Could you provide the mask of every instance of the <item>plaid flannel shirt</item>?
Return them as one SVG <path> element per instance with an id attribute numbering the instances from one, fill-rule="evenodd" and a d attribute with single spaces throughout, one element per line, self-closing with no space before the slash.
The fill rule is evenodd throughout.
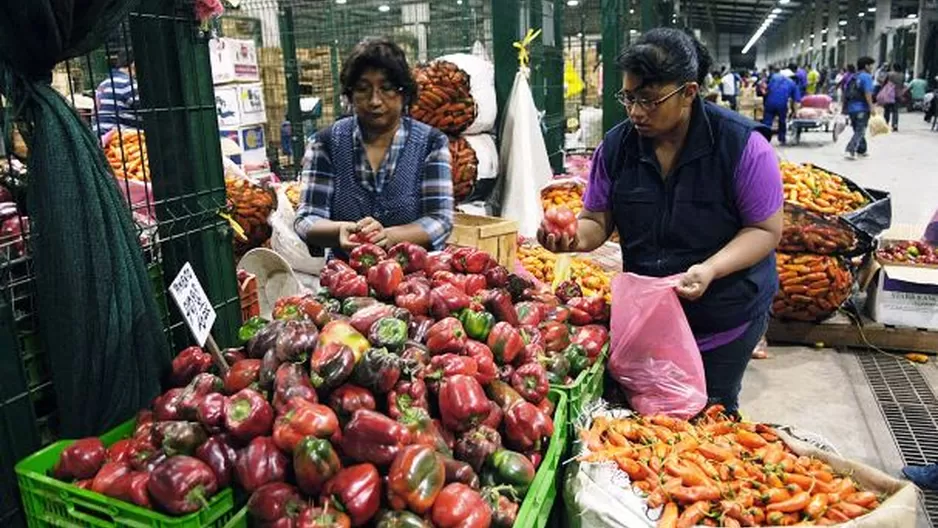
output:
<path id="1" fill-rule="evenodd" d="M 421 185 L 423 216 L 414 220 L 428 235 L 435 251 L 443 248 L 452 228 L 454 202 L 452 185 L 450 153 L 446 139 L 443 135 L 441 140 L 437 140 L 431 147 L 431 151 L 425 160 L 424 175 Z M 315 136 L 309 143 L 305 152 L 301 177 L 301 196 L 294 227 L 299 236 L 304 239 L 309 228 L 318 221 L 331 219 L 331 207 L 334 188 L 334 171 L 327 147 Z M 355 146 L 356 171 L 364 187 L 380 193 L 386 183 L 392 176 L 401 151 L 407 140 L 409 127 L 404 121 L 399 127 L 377 172 L 373 170 L 368 161 L 359 126 L 356 122 L 353 138 Z"/>

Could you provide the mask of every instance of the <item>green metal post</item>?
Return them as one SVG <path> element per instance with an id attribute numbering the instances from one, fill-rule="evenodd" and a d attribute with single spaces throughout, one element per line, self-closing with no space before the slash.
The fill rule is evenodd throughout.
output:
<path id="1" fill-rule="evenodd" d="M 656 4 L 657 0 L 640 0 L 641 14 L 641 29 L 643 33 L 659 25 L 658 16 L 658 10 Z"/>
<path id="2" fill-rule="evenodd" d="M 553 42 L 543 42 L 543 55 L 544 59 L 543 76 L 544 83 L 545 141 L 551 165 L 555 173 L 563 173 L 565 120 L 563 70 L 564 72 L 563 40 L 562 42 L 563 29 L 564 1 L 560 0 L 553 0 L 553 18 L 545 18 L 542 13 L 541 19 L 545 25 L 553 24 Z"/>
<path id="3" fill-rule="evenodd" d="M 490 10 L 493 19 L 499 22 L 492 24 L 493 52 L 497 104 L 499 112 L 497 130 L 499 130 L 504 115 L 505 109 L 518 67 L 517 51 L 512 44 L 519 39 L 520 13 L 519 0 L 490 0 Z"/>
<path id="4" fill-rule="evenodd" d="M 300 98 L 299 75 L 296 48 L 293 10 L 292 6 L 285 5 L 281 3 L 278 15 L 284 64 L 287 105 L 287 119 L 291 125 L 290 139 L 292 148 L 292 169 L 294 178 L 299 175 L 301 162 L 304 152 L 304 141 L 303 124 L 299 98 Z M 280 126 L 280 124 L 271 124 L 271 126 Z"/>
<path id="5" fill-rule="evenodd" d="M 615 95 L 621 87 L 621 77 L 616 63 L 616 59 L 624 44 L 625 27 L 622 23 L 623 0 L 601 0 L 602 20 L 602 49 L 603 83 L 602 101 L 603 115 L 603 131 L 608 131 L 624 118 L 622 107 L 617 101 Z"/>
<path id="6" fill-rule="evenodd" d="M 586 83 L 587 76 L 586 69 L 586 45 L 585 22 L 586 15 L 584 10 L 581 9 L 579 38 L 580 42 L 580 77 L 583 82 Z M 581 91 L 581 105 L 586 107 L 587 92 L 589 87 L 588 86 Z"/>
<path id="7" fill-rule="evenodd" d="M 130 27 L 135 55 L 147 151 L 160 234 L 159 244 L 165 282 L 171 281 L 186 262 L 190 262 L 217 311 L 213 334 L 220 346 L 233 346 L 237 341 L 237 331 L 241 323 L 241 313 L 232 250 L 231 230 L 218 213 L 225 207 L 226 197 L 212 78 L 207 41 L 196 37 L 193 21 L 187 17 L 179 17 L 174 1 L 145 0 L 130 18 Z M 178 314 L 174 310 L 172 343 L 188 343 L 189 338 Z"/>

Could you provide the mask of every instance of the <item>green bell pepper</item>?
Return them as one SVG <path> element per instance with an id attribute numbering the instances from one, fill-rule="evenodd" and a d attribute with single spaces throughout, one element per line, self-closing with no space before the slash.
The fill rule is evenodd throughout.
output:
<path id="1" fill-rule="evenodd" d="M 383 317 L 372 324 L 369 333 L 369 339 L 372 345 L 379 348 L 384 347 L 392 351 L 398 351 L 402 349 L 408 338 L 408 324 L 402 320 L 392 317 Z"/>
<path id="2" fill-rule="evenodd" d="M 239 328 L 238 335 L 239 339 L 242 343 L 246 343 L 251 340 L 257 332 L 264 328 L 269 322 L 269 321 L 259 316 L 254 316 L 249 319 Z"/>
<path id="3" fill-rule="evenodd" d="M 501 485 L 510 486 L 519 498 L 523 498 L 534 479 L 536 470 L 530 459 L 523 454 L 505 449 L 497 449 L 487 460 L 482 472 L 481 480 L 484 487 Z"/>
<path id="4" fill-rule="evenodd" d="M 491 313 L 484 311 L 473 311 L 469 309 L 463 309 L 458 316 L 459 321 L 461 322 L 468 336 L 473 339 L 481 342 L 485 342 L 495 324 L 495 317 Z"/>
<path id="5" fill-rule="evenodd" d="M 586 350 L 582 345 L 576 344 L 572 344 L 565 348 L 563 354 L 569 363 L 569 376 L 574 377 L 575 378 L 579 373 L 588 368 L 590 364 L 588 355 Z"/>

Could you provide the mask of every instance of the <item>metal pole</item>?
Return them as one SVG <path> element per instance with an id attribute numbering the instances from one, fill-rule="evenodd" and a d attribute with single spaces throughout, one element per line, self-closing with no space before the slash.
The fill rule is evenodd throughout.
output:
<path id="1" fill-rule="evenodd" d="M 621 105 L 616 100 L 615 95 L 621 87 L 621 78 L 616 63 L 616 59 L 624 43 L 624 34 L 625 28 L 621 25 L 623 4 L 622 0 L 601 0 L 602 20 L 602 49 L 603 85 L 602 95 L 603 123 L 604 133 L 614 127 L 624 116 Z"/>

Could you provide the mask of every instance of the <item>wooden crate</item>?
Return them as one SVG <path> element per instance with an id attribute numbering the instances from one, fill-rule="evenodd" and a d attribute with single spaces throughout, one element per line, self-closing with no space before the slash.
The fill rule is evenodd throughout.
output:
<path id="1" fill-rule="evenodd" d="M 451 245 L 466 247 L 473 247 L 489 253 L 497 262 L 510 270 L 513 269 L 517 250 L 518 225 L 516 221 L 493 217 L 471 215 L 457 212 L 454 216 L 454 223 L 452 232 L 447 242 Z"/>

